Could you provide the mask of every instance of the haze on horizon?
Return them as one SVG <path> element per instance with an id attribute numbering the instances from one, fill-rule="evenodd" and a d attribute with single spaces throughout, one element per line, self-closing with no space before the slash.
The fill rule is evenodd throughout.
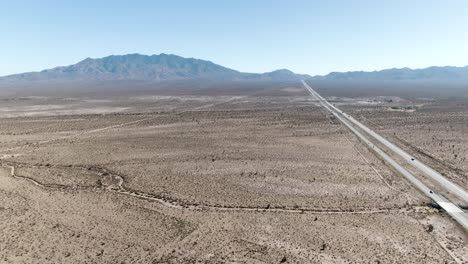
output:
<path id="1" fill-rule="evenodd" d="M 3 34 L 0 69 L 0 76 L 73 64 L 87 57 L 97 58 L 109 55 L 134 53 L 149 54 L 169 53 L 209 60 L 227 67 L 246 72 L 265 72 L 283 68 L 310 75 L 325 74 L 333 71 L 374 70 L 397 67 L 423 68 L 430 66 L 468 66 L 468 36 L 463 34 L 468 23 L 468 2 L 459 0 L 445 2 L 416 0 L 411 2 L 401 0 L 389 1 L 325 1 L 234 1 L 230 3 L 210 0 L 194 1 L 142 1 L 135 3 L 124 1 L 23 1 L 9 2 L 0 8 L 0 30 Z"/>

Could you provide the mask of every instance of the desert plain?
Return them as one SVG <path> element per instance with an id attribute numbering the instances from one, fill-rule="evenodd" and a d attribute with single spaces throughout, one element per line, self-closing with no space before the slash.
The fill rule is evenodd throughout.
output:
<path id="1" fill-rule="evenodd" d="M 297 83 L 274 86 L 270 89 L 245 89 L 238 92 L 215 93 L 198 89 L 179 93 L 164 91 L 137 94 L 85 95 L 3 96 L 0 100 L 0 263 L 402 263 L 468 263 L 468 240 L 466 231 L 403 178 L 378 158 L 345 127 L 328 113 Z M 462 186 L 468 186 L 468 102 L 370 94 L 352 98 L 319 87 L 318 91 L 358 119 Z"/>

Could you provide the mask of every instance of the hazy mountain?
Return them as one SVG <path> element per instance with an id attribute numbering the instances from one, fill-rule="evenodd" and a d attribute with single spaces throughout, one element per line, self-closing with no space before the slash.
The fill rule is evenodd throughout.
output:
<path id="1" fill-rule="evenodd" d="M 366 72 L 362 71 L 344 72 L 333 72 L 323 76 L 315 76 L 314 79 L 331 80 L 361 80 L 359 81 L 368 80 L 376 81 L 385 80 L 431 80 L 464 79 L 468 79 L 468 66 L 462 67 L 452 67 L 448 66 L 446 67 L 432 67 L 421 69 L 412 69 L 408 68 L 396 69 L 397 68 L 378 71 Z"/>
<path id="2" fill-rule="evenodd" d="M 101 81 L 129 80 L 148 81 L 164 81 L 169 80 L 192 79 L 237 80 L 266 80 L 270 81 L 281 80 L 297 80 L 311 76 L 299 75 L 287 70 L 280 70 L 262 74 L 244 73 L 218 65 L 212 62 L 193 58 L 185 58 L 174 55 L 163 54 L 150 56 L 137 54 L 128 54 L 130 55 L 112 56 L 96 59 L 88 58 L 76 64 L 63 67 L 59 67 L 38 72 L 34 72 L 11 75 L 1 79 L 12 81 L 50 81 L 54 80 L 65 81 L 78 81 L 82 80 Z"/>
<path id="3" fill-rule="evenodd" d="M 277 70 L 270 72 L 258 75 L 261 79 L 262 78 L 270 80 L 280 80 L 295 79 L 299 77 L 302 78 L 307 77 L 305 78 L 309 77 L 305 75 L 299 75 L 289 70 L 285 69 L 279 69 L 281 70 Z"/>

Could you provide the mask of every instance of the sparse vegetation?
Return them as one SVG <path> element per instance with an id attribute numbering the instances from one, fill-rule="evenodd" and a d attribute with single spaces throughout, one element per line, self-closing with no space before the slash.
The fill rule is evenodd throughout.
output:
<path id="1" fill-rule="evenodd" d="M 297 262 L 336 259 L 358 262 L 367 261 L 377 255 L 383 262 L 404 258 L 409 261 L 420 262 L 442 262 L 451 257 L 433 241 L 440 229 L 429 229 L 435 222 L 446 235 L 457 231 L 446 217 L 427 218 L 435 211 L 426 206 L 427 200 L 389 169 L 337 122 L 327 116 L 307 98 L 295 95 L 259 97 L 155 97 L 150 96 L 118 101 L 123 109 L 116 113 L 112 99 L 104 102 L 74 100 L 73 106 L 59 99 L 22 100 L 23 106 L 54 100 L 62 108 L 4 112 L 1 119 L 2 165 L 0 172 L 0 219 L 0 243 L 0 258 L 34 258 L 40 262 L 110 262 L 118 261 L 151 263 L 211 261 L 217 263 L 229 261 Z M 461 160 L 461 148 L 457 143 L 444 140 L 434 133 L 430 139 L 453 157 L 455 161 Z M 405 129 L 416 124 L 404 112 L 393 112 L 396 124 Z M 461 128 L 455 123 L 439 132 L 455 138 Z M 453 252 L 461 252 L 464 240 L 458 240 L 450 245 Z M 395 243 L 418 253 L 409 255 L 395 248 Z M 379 122 L 377 116 L 368 116 L 371 123 Z M 16 178 L 11 176 L 9 166 L 14 166 Z M 399 129 L 388 131 L 401 137 Z M 422 123 L 421 130 L 430 126 Z M 271 96 L 279 90 L 271 90 Z"/>

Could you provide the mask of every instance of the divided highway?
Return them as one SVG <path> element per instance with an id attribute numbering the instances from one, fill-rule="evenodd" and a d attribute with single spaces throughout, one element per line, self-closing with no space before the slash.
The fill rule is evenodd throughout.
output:
<path id="1" fill-rule="evenodd" d="M 302 81 L 303 84 L 310 93 L 319 101 L 322 106 L 330 112 L 341 122 L 347 127 L 362 141 L 372 150 L 386 161 L 391 166 L 405 177 L 416 187 L 422 192 L 436 203 L 458 222 L 466 229 L 468 229 L 468 216 L 457 206 L 441 195 L 434 192 L 430 189 L 416 177 L 374 144 L 353 126 L 351 123 L 353 123 L 396 154 L 403 158 L 410 158 L 407 162 L 425 173 L 431 173 L 432 176 L 427 175 L 441 184 L 451 183 L 447 185 L 443 185 L 444 188 L 452 192 L 466 201 L 468 196 L 465 190 L 459 186 L 451 182 L 437 172 L 418 161 L 417 166 L 412 163 L 417 160 L 413 157 L 388 141 L 362 124 L 327 101 L 317 93 L 304 81 Z"/>
<path id="2" fill-rule="evenodd" d="M 310 93 L 326 104 L 334 111 L 341 114 L 349 121 L 354 124 L 367 133 L 390 150 L 405 160 L 409 164 L 416 168 L 422 172 L 428 177 L 439 183 L 443 188 L 452 193 L 460 198 L 464 201 L 468 203 L 468 192 L 458 185 L 450 181 L 445 177 L 436 171 L 415 158 L 397 146 L 387 140 L 355 119 L 351 116 L 345 113 L 327 101 L 317 93 L 309 86 L 303 81 L 303 83 Z"/>

